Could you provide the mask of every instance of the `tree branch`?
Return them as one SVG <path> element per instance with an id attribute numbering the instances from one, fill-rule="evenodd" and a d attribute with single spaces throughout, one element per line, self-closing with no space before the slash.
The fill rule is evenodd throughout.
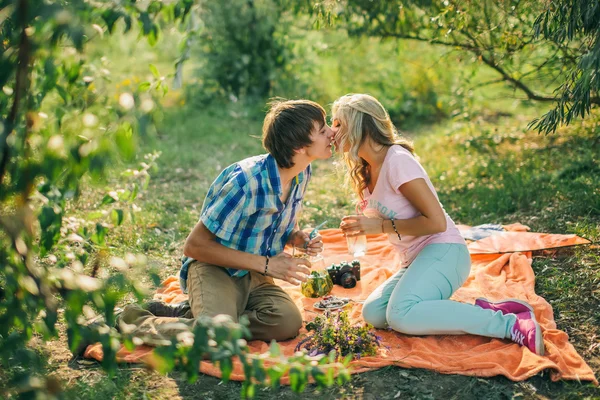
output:
<path id="1" fill-rule="evenodd" d="M 480 88 L 486 86 L 498 83 L 504 82 L 504 78 L 501 77 L 501 78 L 496 79 L 480 83 L 473 86 L 470 88 L 473 89 Z"/>
<path id="2" fill-rule="evenodd" d="M 458 47 L 466 50 L 473 51 L 480 51 L 484 49 L 473 46 L 469 44 L 456 42 L 447 42 L 442 40 L 430 38 L 424 38 L 419 36 L 415 36 L 406 34 L 398 33 L 382 32 L 381 37 L 384 38 L 390 38 L 405 39 L 426 42 L 433 44 L 437 44 L 452 47 Z"/>
<path id="3" fill-rule="evenodd" d="M 484 63 L 493 69 L 500 73 L 504 80 L 510 83 L 517 88 L 522 91 L 527 95 L 528 99 L 533 100 L 547 102 L 554 101 L 557 99 L 554 97 L 549 97 L 541 96 L 536 94 L 528 87 L 522 82 L 514 78 L 492 60 L 481 54 L 478 55 Z"/>
<path id="4" fill-rule="evenodd" d="M 27 0 L 19 0 L 18 11 L 18 21 L 21 26 L 21 30 L 19 48 L 17 59 L 17 66 L 13 104 L 10 112 L 6 120 L 4 130 L 0 139 L 0 145 L 2 149 L 2 158 L 0 161 L 0 187 L 1 187 L 10 156 L 10 152 L 7 141 L 8 135 L 10 135 L 16 124 L 19 108 L 19 104 L 27 86 L 29 62 L 30 57 L 29 50 L 30 44 L 26 33 L 27 23 Z"/>
<path id="5" fill-rule="evenodd" d="M 478 45 L 474 38 L 465 35 L 474 41 L 475 45 L 464 43 L 442 41 L 444 40 L 426 38 L 414 35 L 399 33 L 392 33 L 385 31 L 380 33 L 382 38 L 393 38 L 420 41 L 452 47 L 456 47 L 473 52 L 480 57 L 483 62 L 502 76 L 501 80 L 509 83 L 526 95 L 529 100 L 544 102 L 552 102 L 557 100 L 557 97 L 544 96 L 537 94 L 521 81 L 513 77 L 493 60 L 483 55 L 483 51 L 490 49 L 485 49 Z M 600 97 L 593 97 L 589 99 L 591 104 L 600 105 Z M 521 44 L 521 48 L 530 42 Z M 464 34 L 465 32 L 460 32 Z"/>

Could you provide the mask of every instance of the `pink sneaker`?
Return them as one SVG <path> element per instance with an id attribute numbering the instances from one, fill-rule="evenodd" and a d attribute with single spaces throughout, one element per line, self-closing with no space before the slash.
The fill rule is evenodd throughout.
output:
<path id="1" fill-rule="evenodd" d="M 534 311 L 532 307 L 527 303 L 523 301 L 516 299 L 507 299 L 502 301 L 496 302 L 492 302 L 484 298 L 479 298 L 475 300 L 475 305 L 480 307 L 484 309 L 490 309 L 494 311 L 500 311 L 504 314 L 510 314 L 508 313 L 517 314 L 527 312 Z"/>
<path id="2" fill-rule="evenodd" d="M 534 313 L 529 311 L 517 314 L 517 319 L 511 330 L 511 339 L 512 341 L 528 348 L 532 352 L 541 356 L 544 356 L 544 345 L 541 328 L 537 322 Z"/>

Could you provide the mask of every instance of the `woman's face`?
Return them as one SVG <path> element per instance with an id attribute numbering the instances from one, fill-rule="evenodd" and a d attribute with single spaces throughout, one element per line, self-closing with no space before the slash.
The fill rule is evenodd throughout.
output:
<path id="1" fill-rule="evenodd" d="M 334 116 L 332 123 L 331 128 L 334 134 L 334 140 L 337 151 L 348 152 L 350 149 L 350 144 L 346 141 L 344 148 L 341 147 L 342 137 L 348 133 L 342 130 L 342 125 L 340 120 Z"/>

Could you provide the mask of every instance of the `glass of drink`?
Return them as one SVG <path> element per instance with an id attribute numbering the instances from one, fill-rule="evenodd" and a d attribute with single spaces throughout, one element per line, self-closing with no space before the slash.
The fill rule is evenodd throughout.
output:
<path id="1" fill-rule="evenodd" d="M 326 266 L 325 267 L 325 262 L 324 258 L 320 255 L 310 257 L 309 260 L 311 263 L 311 269 L 317 271 L 324 270 Z"/>
<path id="2" fill-rule="evenodd" d="M 366 252 L 367 246 L 367 240 L 366 235 L 361 235 L 357 236 L 346 236 L 348 249 L 348 253 L 355 257 L 364 256 Z"/>

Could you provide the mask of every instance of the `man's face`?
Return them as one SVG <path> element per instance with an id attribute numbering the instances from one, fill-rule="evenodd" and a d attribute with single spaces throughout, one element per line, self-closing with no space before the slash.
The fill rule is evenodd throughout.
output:
<path id="1" fill-rule="evenodd" d="M 332 155 L 332 148 L 334 133 L 328 125 L 314 120 L 312 130 L 310 136 L 312 142 L 311 145 L 304 147 L 305 153 L 310 159 L 329 159 Z"/>

